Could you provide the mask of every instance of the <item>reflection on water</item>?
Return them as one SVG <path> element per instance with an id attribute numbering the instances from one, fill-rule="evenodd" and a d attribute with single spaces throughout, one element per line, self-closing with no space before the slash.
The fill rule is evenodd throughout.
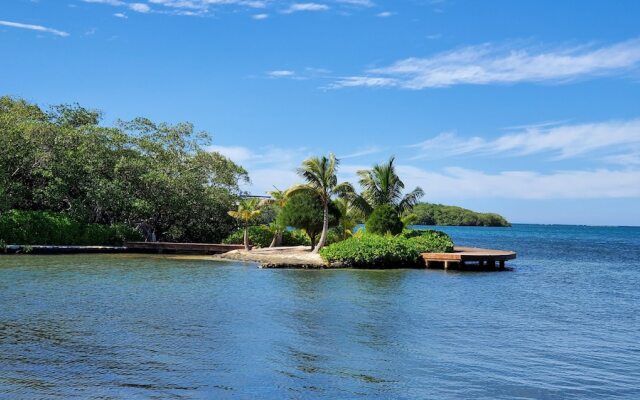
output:
<path id="1" fill-rule="evenodd" d="M 205 259 L 131 255 L 23 256 L 0 256 L 0 398 L 291 398 L 599 398 L 640 398 L 640 375 L 640 229 L 519 226 L 509 229 L 446 228 L 458 243 L 518 250 L 519 256 L 511 273 L 468 273 L 418 270 L 356 271 L 261 270 L 247 264 L 211 262 Z M 620 260 L 615 254 L 624 246 L 628 257 Z"/>

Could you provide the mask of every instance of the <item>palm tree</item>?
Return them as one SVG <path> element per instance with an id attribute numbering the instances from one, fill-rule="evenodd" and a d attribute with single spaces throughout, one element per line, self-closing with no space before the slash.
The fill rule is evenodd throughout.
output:
<path id="1" fill-rule="evenodd" d="M 261 212 L 258 208 L 260 205 L 260 200 L 256 198 L 247 198 L 239 202 L 237 211 L 228 211 L 228 214 L 235 219 L 242 223 L 244 230 L 244 238 L 243 242 L 244 244 L 245 250 L 250 251 L 249 243 L 248 232 L 249 223 L 258 216 L 259 216 Z"/>
<path id="2" fill-rule="evenodd" d="M 263 203 L 271 205 L 275 208 L 277 214 L 281 211 L 285 204 L 287 199 L 285 195 L 287 192 L 279 190 L 277 187 L 274 187 L 275 190 L 267 192 L 271 197 L 270 199 L 263 200 Z M 269 247 L 275 247 L 280 246 L 282 242 L 283 232 L 286 228 L 286 226 L 281 226 L 278 222 L 278 218 L 276 218 L 269 226 L 274 235 L 271 243 Z"/>
<path id="3" fill-rule="evenodd" d="M 374 165 L 371 170 L 363 170 L 357 171 L 359 178 L 359 183 L 363 189 L 363 197 L 372 208 L 387 204 L 395 207 L 400 214 L 404 213 L 412 208 L 424 194 L 423 190 L 419 187 L 408 193 L 403 196 L 404 184 L 397 174 L 394 165 L 395 157 L 391 157 L 388 162 Z"/>
<path id="4" fill-rule="evenodd" d="M 354 193 L 354 189 L 351 184 L 346 182 L 338 183 L 336 175 L 339 161 L 332 152 L 327 156 L 307 158 L 297 170 L 298 175 L 302 177 L 306 182 L 305 184 L 296 185 L 289 189 L 286 194 L 287 197 L 301 191 L 308 191 L 317 195 L 321 200 L 323 207 L 323 226 L 321 236 L 317 246 L 312 250 L 315 254 L 325 245 L 327 236 L 329 221 L 329 204 L 334 196 L 345 197 Z"/>
<path id="5" fill-rule="evenodd" d="M 338 228 L 342 241 L 352 236 L 354 228 L 358 225 L 359 221 L 363 220 L 364 215 L 359 207 L 354 204 L 353 198 L 340 198 L 333 201 L 333 203 L 340 212 L 340 216 L 337 228 Z"/>

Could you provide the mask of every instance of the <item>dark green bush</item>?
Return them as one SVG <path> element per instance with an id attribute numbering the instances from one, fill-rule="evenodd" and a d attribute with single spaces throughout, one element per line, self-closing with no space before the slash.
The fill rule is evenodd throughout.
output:
<path id="1" fill-rule="evenodd" d="M 421 252 L 452 252 L 454 248 L 454 244 L 450 236 L 443 232 L 432 230 L 404 230 L 399 236 L 413 241 L 419 245 L 421 249 Z"/>
<path id="2" fill-rule="evenodd" d="M 356 236 L 340 242 L 335 243 L 320 250 L 321 257 L 331 263 L 338 263 L 346 266 L 358 268 L 390 268 L 415 267 L 420 265 L 419 259 L 421 251 L 418 243 L 411 240 L 400 237 L 375 235 L 376 234 L 366 234 Z"/>
<path id="3" fill-rule="evenodd" d="M 141 240 L 142 236 L 139 232 L 125 225 L 115 225 L 87 224 L 79 222 L 63 214 L 37 211 L 23 211 L 11 210 L 0 215 L 0 240 L 8 244 L 35 245 L 120 245 L 127 240 Z"/>
<path id="4" fill-rule="evenodd" d="M 453 242 L 447 234 L 437 231 L 411 231 L 407 230 L 398 236 L 386 235 L 378 235 L 369 233 L 361 234 L 321 249 L 320 253 L 322 258 L 331 263 L 338 263 L 349 267 L 382 268 L 418 267 L 424 266 L 420 258 L 420 253 L 431 252 L 453 252 Z"/>
<path id="5" fill-rule="evenodd" d="M 403 228 L 403 224 L 396 209 L 389 205 L 383 205 L 376 208 L 366 222 L 365 226 L 368 233 L 377 234 L 385 234 L 390 233 L 394 235 L 399 234 Z"/>
<path id="6" fill-rule="evenodd" d="M 262 248 L 269 247 L 273 239 L 273 233 L 269 227 L 265 225 L 249 226 L 249 241 L 253 246 Z M 311 245 L 309 239 L 305 233 L 299 230 L 289 231 L 288 230 L 283 232 L 282 243 L 283 246 Z M 227 244 L 243 244 L 243 239 L 244 231 L 241 229 L 236 231 L 222 241 Z"/>

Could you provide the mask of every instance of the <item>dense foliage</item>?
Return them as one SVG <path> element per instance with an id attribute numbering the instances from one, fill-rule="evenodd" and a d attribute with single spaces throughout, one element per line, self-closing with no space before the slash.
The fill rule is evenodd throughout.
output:
<path id="1" fill-rule="evenodd" d="M 459 207 L 427 203 L 421 203 L 413 207 L 412 212 L 416 216 L 414 224 L 423 225 L 466 226 L 480 226 L 503 227 L 511 226 L 509 222 L 503 217 L 497 214 L 491 213 L 480 213 Z"/>
<path id="2" fill-rule="evenodd" d="M 321 256 L 330 263 L 336 263 L 351 267 L 370 268 L 382 268 L 419 267 L 425 265 L 421 262 L 420 254 L 426 252 L 453 252 L 453 243 L 450 237 L 444 233 L 435 231 L 413 231 L 394 236 L 390 235 L 360 234 L 346 240 L 330 245 L 320 251 Z"/>
<path id="3" fill-rule="evenodd" d="M 420 245 L 421 252 L 453 252 L 454 248 L 454 244 L 450 236 L 443 232 L 432 230 L 404 230 L 400 236 L 411 240 Z"/>
<path id="4" fill-rule="evenodd" d="M 374 234 L 384 234 L 389 233 L 395 235 L 400 233 L 404 227 L 396 209 L 390 205 L 385 204 L 374 209 L 374 210 L 366 222 L 366 232 Z"/>
<path id="5" fill-rule="evenodd" d="M 278 216 L 278 221 L 279 225 L 292 227 L 305 231 L 310 239 L 312 246 L 314 246 L 318 235 L 322 232 L 324 215 L 323 204 L 319 196 L 312 192 L 306 191 L 301 191 L 290 196 Z M 330 202 L 328 206 L 329 214 L 329 221 L 328 226 L 337 226 L 340 216 L 339 210 Z"/>
<path id="6" fill-rule="evenodd" d="M 320 250 L 321 257 L 331 263 L 337 263 L 351 267 L 382 268 L 395 267 L 399 268 L 417 266 L 420 253 L 418 245 L 411 240 L 395 236 L 385 236 L 369 234 L 364 234 L 330 245 Z"/>
<path id="7" fill-rule="evenodd" d="M 129 122 L 118 122 L 115 127 L 100 126 L 101 113 L 75 105 L 54 107 L 47 111 L 27 102 L 7 97 L 0 97 L 0 188 L 1 192 L 0 210 L 44 211 L 58 213 L 83 223 L 95 223 L 107 225 L 125 224 L 142 232 L 148 240 L 218 242 L 237 226 L 227 212 L 232 209 L 240 193 L 239 182 L 248 179 L 246 171 L 218 153 L 206 151 L 204 146 L 210 142 L 208 134 L 195 132 L 189 123 L 170 125 L 139 118 Z"/>
<path id="8" fill-rule="evenodd" d="M 10 244 L 35 245 L 45 244 L 56 245 L 121 245 L 125 240 L 133 241 L 142 239 L 140 233 L 123 224 L 107 225 L 82 223 L 62 214 L 38 211 L 21 211 L 11 210 L 0 215 L 0 239 L 3 243 Z"/>
<path id="9" fill-rule="evenodd" d="M 249 241 L 252 246 L 264 248 L 269 246 L 271 244 L 273 236 L 273 231 L 268 226 L 262 225 L 248 227 L 248 233 Z M 299 230 L 294 230 L 292 231 L 286 230 L 282 232 L 282 246 L 289 246 L 310 245 L 310 241 L 306 234 Z M 244 229 L 240 229 L 232 233 L 231 235 L 224 239 L 223 243 L 230 244 L 243 244 Z"/>

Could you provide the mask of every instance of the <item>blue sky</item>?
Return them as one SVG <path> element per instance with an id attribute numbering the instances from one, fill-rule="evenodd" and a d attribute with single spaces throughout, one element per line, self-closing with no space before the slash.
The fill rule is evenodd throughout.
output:
<path id="1" fill-rule="evenodd" d="M 342 158 L 342 179 L 354 180 L 355 171 L 395 155 L 401 176 L 409 187 L 420 185 L 426 192 L 425 200 L 502 213 L 513 222 L 640 225 L 640 1 L 596 1 L 324 0 L 302 1 L 254 0 L 6 0 L 0 8 L 0 92 L 34 101 L 43 105 L 76 102 L 105 111 L 105 122 L 142 116 L 166 122 L 192 121 L 198 129 L 213 133 L 213 148 L 247 167 L 253 180 L 252 193 L 261 194 L 275 185 L 281 189 L 297 181 L 294 169 L 305 157 L 332 151 Z"/>

